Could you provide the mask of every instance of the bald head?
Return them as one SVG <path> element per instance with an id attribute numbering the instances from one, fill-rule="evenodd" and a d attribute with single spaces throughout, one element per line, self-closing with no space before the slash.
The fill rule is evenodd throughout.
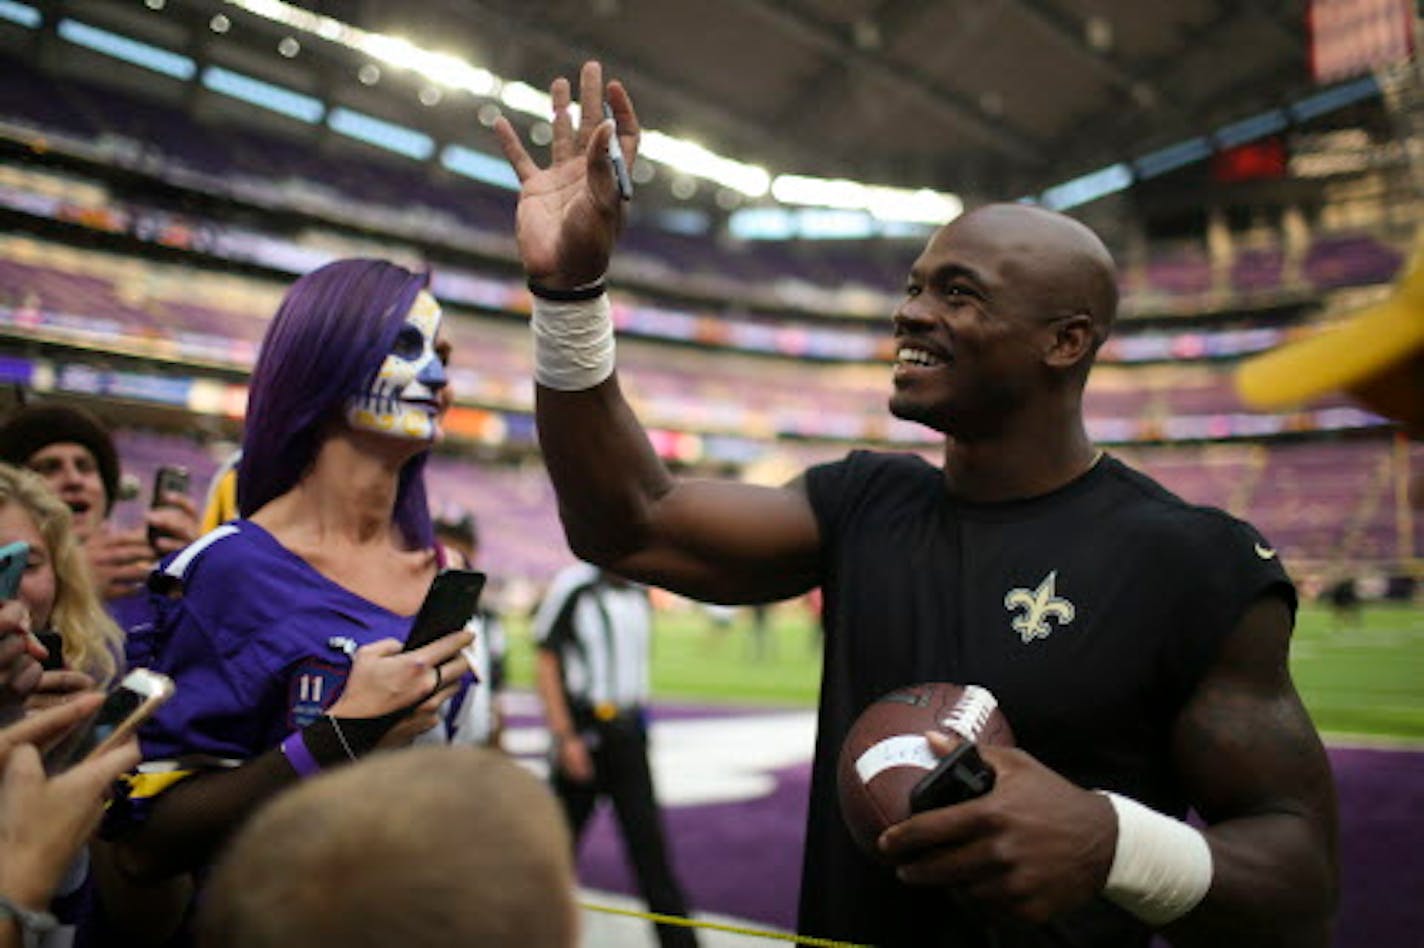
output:
<path id="1" fill-rule="evenodd" d="M 1091 229 L 1070 217 L 1038 207 L 1023 204 L 1001 203 L 982 206 L 947 224 L 935 237 L 935 241 L 952 235 L 956 242 L 968 242 L 984 248 L 999 260 L 1001 275 L 1018 289 L 1045 318 L 1084 313 L 1091 317 L 1101 340 L 1107 337 L 1117 313 L 1118 295 L 1115 264 L 1105 245 Z"/>

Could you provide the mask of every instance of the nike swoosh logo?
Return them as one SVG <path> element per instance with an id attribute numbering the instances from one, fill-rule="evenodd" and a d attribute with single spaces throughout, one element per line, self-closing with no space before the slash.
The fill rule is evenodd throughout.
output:
<path id="1" fill-rule="evenodd" d="M 1257 542 L 1254 546 L 1255 553 L 1262 559 L 1267 560 L 1271 559 L 1276 556 L 1276 552 L 1273 548 L 1265 547 Z"/>

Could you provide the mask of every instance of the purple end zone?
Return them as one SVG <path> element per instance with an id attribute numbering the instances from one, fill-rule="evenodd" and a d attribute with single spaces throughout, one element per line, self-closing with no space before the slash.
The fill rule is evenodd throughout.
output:
<path id="1" fill-rule="evenodd" d="M 1335 948 L 1371 948 L 1424 944 L 1424 812 L 1424 751 L 1331 748 L 1330 756 L 1340 801 L 1340 840 L 1341 894 Z"/>
<path id="2" fill-rule="evenodd" d="M 1424 943 L 1424 776 L 1424 751 L 1334 748 L 1329 751 L 1341 803 L 1340 850 L 1342 892 L 1334 948 L 1376 948 Z M 725 914 L 786 929 L 794 929 L 809 770 L 808 764 L 778 770 L 776 791 L 754 801 L 664 809 L 664 817 L 675 867 L 695 910 Z M 636 895 L 637 891 L 610 809 L 604 805 L 589 824 L 579 859 L 580 881 L 585 886 Z M 684 708 L 659 717 L 705 716 Z"/>

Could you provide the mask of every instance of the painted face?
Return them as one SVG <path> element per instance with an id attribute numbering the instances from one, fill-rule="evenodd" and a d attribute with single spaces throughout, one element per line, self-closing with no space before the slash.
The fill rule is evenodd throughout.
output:
<path id="1" fill-rule="evenodd" d="M 432 441 L 439 432 L 439 420 L 448 402 L 442 395 L 448 382 L 437 339 L 442 316 L 438 302 L 424 290 L 417 297 L 393 346 L 368 391 L 350 400 L 347 405 L 347 419 L 353 428 L 419 441 Z"/>
<path id="2" fill-rule="evenodd" d="M 43 477 L 50 487 L 71 510 L 75 534 L 81 543 L 94 533 L 102 523 L 106 514 L 106 492 L 98 464 L 92 452 L 81 444 L 69 442 L 57 442 L 40 449 L 28 459 L 27 466 Z"/>
<path id="3" fill-rule="evenodd" d="M 27 564 L 20 583 L 18 597 L 29 611 L 32 627 L 36 630 L 47 629 L 57 596 L 57 582 L 48 547 L 27 510 L 19 503 L 11 502 L 0 505 L 0 545 L 21 541 L 28 543 L 30 548 Z"/>

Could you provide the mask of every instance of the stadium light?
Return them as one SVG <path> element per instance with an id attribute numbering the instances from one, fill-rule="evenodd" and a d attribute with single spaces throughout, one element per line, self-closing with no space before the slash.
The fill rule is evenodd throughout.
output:
<path id="1" fill-rule="evenodd" d="M 779 175 L 772 183 L 771 193 L 779 202 L 814 207 L 865 211 L 880 221 L 943 224 L 959 216 L 963 210 L 963 202 L 958 196 L 926 189 L 904 189 L 870 185 L 845 179 L 827 179 L 798 175 Z"/>
<path id="2" fill-rule="evenodd" d="M 929 190 L 888 188 L 842 179 L 822 179 L 799 175 L 782 175 L 773 180 L 764 168 L 724 157 L 699 144 L 645 128 L 641 155 L 677 171 L 716 182 L 747 197 L 758 198 L 770 192 L 777 201 L 801 206 L 865 211 L 883 222 L 942 223 L 962 213 L 962 201 L 954 194 Z M 295 30 L 305 31 L 449 86 L 484 96 L 497 96 L 506 108 L 547 120 L 552 107 L 548 94 L 525 83 L 505 80 L 450 54 L 424 50 L 405 38 L 373 33 L 280 0 L 227 0 L 228 4 Z M 1224 126 L 1212 137 L 1193 138 L 1047 189 L 1042 196 L 1043 204 L 1065 210 L 1210 156 L 1215 146 L 1230 147 L 1279 131 L 1292 122 L 1301 122 L 1379 94 L 1379 85 L 1370 76 L 1314 94 L 1282 110 L 1274 110 Z M 7 5 L 23 7 L 12 0 L 0 0 L 0 11 Z M 571 109 L 577 122 L 577 105 Z"/>
<path id="3" fill-rule="evenodd" d="M 520 186 L 517 176 L 506 160 L 456 144 L 450 144 L 443 149 L 440 160 L 443 167 L 451 171 L 507 190 L 518 191 Z"/>
<path id="4" fill-rule="evenodd" d="M 1380 94 L 1381 90 L 1373 76 L 1367 76 L 1360 79 L 1345 83 L 1308 97 L 1293 104 L 1289 110 L 1295 121 L 1302 122 Z"/>
<path id="5" fill-rule="evenodd" d="M 1148 179 L 1205 159 L 1211 155 L 1211 143 L 1204 137 L 1197 137 L 1163 148 L 1135 159 L 1132 163 L 1139 179 Z"/>
<path id="6" fill-rule="evenodd" d="M 208 65 L 203 72 L 202 85 L 210 90 L 287 116 L 309 124 L 319 123 L 325 112 L 325 106 L 322 101 L 314 97 L 215 65 Z"/>
<path id="7" fill-rule="evenodd" d="M 0 18 L 27 28 L 34 29 L 40 26 L 43 18 L 41 12 L 37 9 L 28 5 L 10 0 L 0 0 Z"/>
<path id="8" fill-rule="evenodd" d="M 461 88 L 481 96 L 496 96 L 507 109 L 546 120 L 553 109 L 548 93 L 520 81 L 508 81 L 451 55 L 422 49 L 407 39 L 370 32 L 297 7 L 282 0 L 227 0 L 228 4 L 295 30 L 305 31 L 454 88 Z M 707 179 L 753 199 L 763 197 L 771 190 L 772 177 L 764 167 L 721 156 L 700 144 L 650 129 L 643 130 L 641 156 L 697 178 Z M 956 196 L 924 190 L 907 190 L 871 187 L 850 209 L 866 210 L 881 220 L 928 221 L 942 222 L 958 215 L 963 205 Z M 578 122 L 577 104 L 571 107 L 573 121 Z M 847 205 L 833 204 L 824 206 L 840 208 Z"/>
<path id="9" fill-rule="evenodd" d="M 1071 180 L 1046 190 L 1041 194 L 1041 204 L 1051 210 L 1060 211 L 1083 205 L 1130 187 L 1134 180 L 1132 171 L 1126 163 L 1118 163 Z"/>
<path id="10" fill-rule="evenodd" d="M 764 197 L 770 186 L 770 176 L 764 168 L 723 157 L 699 144 L 654 130 L 643 130 L 640 148 L 640 155 L 692 175 L 710 180 L 751 197 Z"/>
<path id="11" fill-rule="evenodd" d="M 328 115 L 327 124 L 332 130 L 357 140 L 421 161 L 428 159 L 434 151 L 434 139 L 419 131 L 343 107 L 335 107 Z"/>
<path id="12" fill-rule="evenodd" d="M 196 72 L 196 63 L 189 57 L 66 17 L 59 22 L 57 30 L 59 36 L 67 41 L 155 72 L 184 80 L 192 79 Z"/>
<path id="13" fill-rule="evenodd" d="M 502 82 L 498 95 L 500 102 L 510 109 L 542 119 L 547 119 L 552 113 L 552 100 L 549 95 L 541 90 L 522 82 Z"/>
<path id="14" fill-rule="evenodd" d="M 1285 129 L 1288 124 L 1288 118 L 1282 110 L 1276 109 L 1229 124 L 1217 130 L 1213 137 L 1221 148 L 1231 148 L 1274 134 Z"/>

